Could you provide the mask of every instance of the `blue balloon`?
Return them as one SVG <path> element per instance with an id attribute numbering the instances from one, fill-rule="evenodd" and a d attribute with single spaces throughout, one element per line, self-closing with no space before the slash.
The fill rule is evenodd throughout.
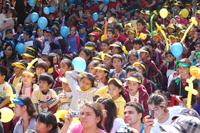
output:
<path id="1" fill-rule="evenodd" d="M 97 21 L 99 16 L 98 17 L 98 13 L 96 11 L 95 14 L 94 12 L 92 16 L 94 21 Z"/>
<path id="2" fill-rule="evenodd" d="M 79 57 L 77 57 L 73 59 L 72 63 L 75 71 L 82 72 L 84 72 L 86 68 L 86 62 L 83 58 Z"/>
<path id="3" fill-rule="evenodd" d="M 31 21 L 34 23 L 37 21 L 39 17 L 38 13 L 34 12 L 31 14 Z"/>
<path id="4" fill-rule="evenodd" d="M 47 16 L 50 12 L 50 11 L 48 7 L 44 7 L 43 10 L 43 11 Z"/>
<path id="5" fill-rule="evenodd" d="M 70 31 L 68 27 L 66 26 L 62 26 L 60 30 L 60 35 L 61 33 L 62 37 L 66 38 Z"/>
<path id="6" fill-rule="evenodd" d="M 108 0 L 103 0 L 104 5 L 105 4 L 109 4 L 110 1 Z"/>
<path id="7" fill-rule="evenodd" d="M 18 43 L 15 48 L 15 49 L 20 55 L 24 53 L 25 53 L 25 47 L 23 43 Z"/>
<path id="8" fill-rule="evenodd" d="M 53 6 L 49 7 L 50 14 L 51 13 L 55 13 L 57 9 L 56 8 L 55 6 Z"/>
<path id="9" fill-rule="evenodd" d="M 36 4 L 36 0 L 28 0 L 28 4 L 32 7 L 34 7 Z"/>
<path id="10" fill-rule="evenodd" d="M 38 25 L 40 29 L 44 30 L 48 24 L 48 20 L 44 17 L 40 17 L 38 20 Z"/>
<path id="11" fill-rule="evenodd" d="M 183 47 L 181 43 L 177 42 L 173 44 L 170 48 L 171 53 L 172 53 L 175 58 L 178 58 L 182 55 L 183 51 Z"/>

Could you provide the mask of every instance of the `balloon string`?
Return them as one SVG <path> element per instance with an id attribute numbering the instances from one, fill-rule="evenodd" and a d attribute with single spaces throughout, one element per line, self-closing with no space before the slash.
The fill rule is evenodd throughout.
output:
<path id="1" fill-rule="evenodd" d="M 168 40 L 166 36 L 166 32 L 165 34 L 164 30 L 162 30 L 161 26 L 159 26 L 156 22 L 156 26 L 158 30 L 158 32 L 159 30 L 164 38 L 166 46 L 166 51 L 168 52 L 169 51 L 169 47 Z"/>

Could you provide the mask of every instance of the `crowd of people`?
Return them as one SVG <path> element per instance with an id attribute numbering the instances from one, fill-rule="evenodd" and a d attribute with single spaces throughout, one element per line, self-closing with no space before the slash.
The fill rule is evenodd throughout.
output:
<path id="1" fill-rule="evenodd" d="M 197 0 L 145 0 L 4 0 L 0 2 L 1 21 L 0 19 L 0 108 L 8 107 L 14 111 L 15 115 L 11 122 L 6 123 L 2 123 L 0 118 L 0 132 L 4 133 L 65 133 L 69 132 L 76 133 L 159 133 L 163 132 L 172 133 L 200 133 L 200 127 L 200 25 L 200 2 Z M 191 104 L 189 97 L 187 87 L 193 88 L 196 94 L 191 97 Z M 44 21 L 33 21 L 37 15 L 47 20 L 46 27 Z M 192 86 L 189 82 L 193 77 Z M 74 63 L 78 56 L 80 60 Z M 78 70 L 84 68 L 83 72 Z"/>

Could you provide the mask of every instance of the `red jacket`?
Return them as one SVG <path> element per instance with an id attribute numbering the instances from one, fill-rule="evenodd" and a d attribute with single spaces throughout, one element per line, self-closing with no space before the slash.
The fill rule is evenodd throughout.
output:
<path id="1" fill-rule="evenodd" d="M 138 89 L 139 93 L 139 103 L 143 106 L 144 110 L 144 116 L 148 115 L 149 113 L 149 111 L 147 102 L 149 98 L 149 96 L 146 89 L 142 84 Z M 130 99 L 128 87 L 127 85 L 125 88 L 124 96 L 124 100 L 125 98 L 126 102 L 130 102 Z"/>

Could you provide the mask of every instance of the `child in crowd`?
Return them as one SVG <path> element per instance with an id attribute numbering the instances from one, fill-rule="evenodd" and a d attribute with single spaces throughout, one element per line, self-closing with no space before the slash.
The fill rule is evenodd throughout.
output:
<path id="1" fill-rule="evenodd" d="M 9 79 L 9 82 L 15 89 L 17 85 L 20 81 L 21 83 L 22 74 L 25 69 L 26 69 L 27 65 L 23 60 L 19 60 L 21 61 L 18 61 L 12 64 L 12 65 L 14 68 L 14 72 L 13 76 Z"/>
<path id="2" fill-rule="evenodd" d="M 83 103 L 86 102 L 91 102 L 93 101 L 93 97 L 96 91 L 95 84 L 95 80 L 94 76 L 89 73 L 85 73 L 77 74 L 77 72 L 73 71 L 69 71 L 65 73 L 65 76 L 68 82 L 68 84 L 74 94 L 74 96 L 72 98 L 72 105 L 71 109 L 74 110 L 78 110 Z"/>
<path id="3" fill-rule="evenodd" d="M 72 92 L 71 88 L 69 87 L 67 79 L 65 77 L 61 77 L 63 78 L 60 78 L 60 80 L 62 83 L 62 91 L 63 92 L 59 93 L 58 98 L 59 96 L 59 101 L 60 101 L 58 106 L 58 110 L 67 110 L 71 108 L 72 104 L 71 102 L 72 100 L 73 95 Z"/>
<path id="4" fill-rule="evenodd" d="M 124 107 L 126 103 L 126 102 L 123 97 L 123 92 L 124 92 L 123 88 L 123 84 L 122 83 L 119 79 L 113 78 L 111 78 L 108 83 L 108 94 L 109 94 L 116 105 L 117 107 L 117 117 L 122 118 L 123 118 L 124 114 L 123 111 L 124 113 Z"/>
<path id="5" fill-rule="evenodd" d="M 126 76 L 126 72 L 127 71 L 123 70 L 122 66 L 123 64 L 123 60 L 121 55 L 117 54 L 116 54 L 112 56 L 112 64 L 114 68 L 114 70 L 113 68 L 110 72 L 110 77 L 112 78 L 116 78 L 122 80 L 120 81 L 124 81 Z"/>
<path id="6" fill-rule="evenodd" d="M 8 106 L 8 105 L 10 102 L 10 97 L 13 96 L 13 92 L 12 87 L 8 84 L 9 83 L 5 81 L 6 79 L 7 71 L 5 67 L 1 66 L 0 67 L 0 108 L 2 108 L 6 106 Z"/>
<path id="7" fill-rule="evenodd" d="M 32 97 L 32 93 L 35 89 L 39 89 L 39 86 L 36 84 L 34 84 L 34 73 L 29 70 L 25 70 L 22 74 L 22 82 L 17 84 L 16 88 L 15 89 L 17 96 L 23 95 L 31 98 Z"/>
<path id="8" fill-rule="evenodd" d="M 130 101 L 133 102 L 138 102 L 142 105 L 145 110 L 144 116 L 145 115 L 149 114 L 148 113 L 148 108 L 147 101 L 149 97 L 148 93 L 147 93 L 146 89 L 142 84 L 143 80 L 141 74 L 137 73 L 134 73 L 134 74 L 126 79 L 128 88 L 128 95 L 125 96 L 128 102 Z"/>
<path id="9" fill-rule="evenodd" d="M 45 73 L 41 75 L 39 79 L 39 88 L 34 90 L 32 94 L 32 101 L 35 105 L 37 112 L 41 112 L 43 111 L 47 112 L 48 111 L 55 112 L 57 109 L 57 103 L 59 102 L 58 97 L 55 91 L 51 89 L 51 88 L 53 84 L 53 80 L 52 76 L 49 75 Z"/>

